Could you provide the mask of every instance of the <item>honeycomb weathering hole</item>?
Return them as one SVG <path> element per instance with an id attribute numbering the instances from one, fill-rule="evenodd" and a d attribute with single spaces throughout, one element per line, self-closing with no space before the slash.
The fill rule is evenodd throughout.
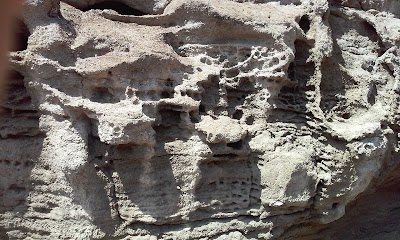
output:
<path id="1" fill-rule="evenodd" d="M 123 3 L 115 1 L 105 1 L 103 2 L 96 3 L 84 9 L 81 10 L 86 11 L 96 9 L 103 10 L 110 9 L 115 11 L 122 15 L 129 15 L 142 16 L 147 14 L 139 10 L 133 8 Z"/>

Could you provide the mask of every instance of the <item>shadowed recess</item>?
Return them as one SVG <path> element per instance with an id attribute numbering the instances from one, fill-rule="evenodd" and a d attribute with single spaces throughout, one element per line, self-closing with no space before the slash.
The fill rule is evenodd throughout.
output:
<path id="1" fill-rule="evenodd" d="M 310 25 L 311 23 L 309 19 L 305 14 L 304 16 L 302 16 L 299 22 L 299 23 L 300 28 L 305 32 L 303 33 L 307 33 L 310 29 Z"/>
<path id="2" fill-rule="evenodd" d="M 14 24 L 15 28 L 14 33 L 14 40 L 13 44 L 11 48 L 11 52 L 22 51 L 27 49 L 28 45 L 28 39 L 30 35 L 30 33 L 27 27 L 24 22 L 20 20 L 16 20 Z"/>
<path id="3" fill-rule="evenodd" d="M 139 10 L 133 8 L 123 3 L 114 1 L 106 1 L 104 2 L 97 3 L 88 7 L 88 8 L 83 9 L 81 10 L 86 11 L 94 9 L 106 10 L 107 9 L 113 10 L 117 12 L 122 15 L 129 15 L 142 16 L 147 14 Z"/>

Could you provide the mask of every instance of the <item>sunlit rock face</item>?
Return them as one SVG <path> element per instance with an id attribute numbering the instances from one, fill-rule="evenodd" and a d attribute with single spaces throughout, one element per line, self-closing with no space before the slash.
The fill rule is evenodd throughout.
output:
<path id="1" fill-rule="evenodd" d="M 4 110 L 0 122 L 0 239 L 336 239 L 339 231 L 342 239 L 395 239 L 400 229 L 392 226 L 387 228 L 382 212 L 400 213 L 396 186 L 399 182 L 398 155 L 400 68 L 400 3 L 395 0 L 376 1 L 224 0 L 123 0 L 117 1 L 79 0 L 28 0 L 16 26 L 17 44 L 10 54 L 11 65 L 8 100 L 1 105 Z M 372 209 L 367 208 L 369 195 L 375 201 Z M 364 211 L 377 211 L 378 216 Z"/>

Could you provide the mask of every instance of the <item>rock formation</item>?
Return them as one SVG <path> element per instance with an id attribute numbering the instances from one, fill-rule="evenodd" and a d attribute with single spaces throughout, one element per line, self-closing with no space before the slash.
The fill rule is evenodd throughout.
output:
<path id="1" fill-rule="evenodd" d="M 15 28 L 18 42 L 10 54 L 11 65 L 8 100 L 3 104 L 4 113 L 0 119 L 0 239 L 302 239 L 398 239 L 400 235 L 399 219 L 400 213 L 399 123 L 400 63 L 400 2 L 396 0 L 141 0 L 27 0 Z"/>

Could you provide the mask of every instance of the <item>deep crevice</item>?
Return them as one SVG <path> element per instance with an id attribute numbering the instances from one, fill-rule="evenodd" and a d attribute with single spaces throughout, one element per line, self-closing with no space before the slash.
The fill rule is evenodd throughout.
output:
<path id="1" fill-rule="evenodd" d="M 200 116 L 198 112 L 193 111 L 189 113 L 190 119 L 192 123 L 199 123 L 200 121 Z"/>
<path id="2" fill-rule="evenodd" d="M 15 28 L 14 29 L 14 35 L 15 37 L 13 45 L 10 51 L 13 52 L 26 50 L 28 46 L 28 41 L 30 34 L 30 33 L 25 23 L 21 20 L 17 19 L 14 24 Z"/>
<path id="3" fill-rule="evenodd" d="M 94 9 L 104 10 L 108 9 L 113 10 L 117 12 L 122 15 L 127 15 L 142 16 L 147 14 L 139 10 L 133 8 L 123 3 L 116 1 L 105 1 L 103 2 L 96 3 L 84 9 L 81 10 L 85 11 L 88 11 Z"/>
<path id="4" fill-rule="evenodd" d="M 227 143 L 227 146 L 234 149 L 238 150 L 242 149 L 243 145 L 243 141 L 240 140 L 240 141 L 229 143 Z"/>
<path id="5" fill-rule="evenodd" d="M 294 43 L 295 51 L 295 58 L 290 64 L 288 70 L 288 76 L 292 83 L 292 84 L 282 87 L 276 100 L 279 104 L 278 107 L 271 116 L 269 120 L 274 122 L 274 116 L 283 119 L 279 121 L 289 122 L 301 120 L 297 117 L 291 119 L 287 117 L 287 111 L 294 111 L 298 116 L 298 113 L 306 113 L 307 109 L 306 105 L 308 101 L 306 91 L 315 91 L 315 86 L 309 85 L 309 81 L 313 75 L 315 70 L 315 65 L 313 61 L 309 61 L 310 51 L 311 51 L 313 42 L 309 41 L 305 41 L 297 39 Z M 277 110 L 283 110 L 285 117 L 282 117 L 282 113 L 278 112 Z"/>
<path id="6" fill-rule="evenodd" d="M 381 65 L 383 68 L 384 69 L 389 73 L 391 77 L 395 78 L 394 71 L 389 67 L 387 63 L 382 62 Z"/>
<path id="7" fill-rule="evenodd" d="M 216 158 L 226 158 L 230 159 L 231 158 L 235 158 L 239 156 L 236 154 L 228 153 L 230 154 L 214 154 L 213 157 Z"/>

